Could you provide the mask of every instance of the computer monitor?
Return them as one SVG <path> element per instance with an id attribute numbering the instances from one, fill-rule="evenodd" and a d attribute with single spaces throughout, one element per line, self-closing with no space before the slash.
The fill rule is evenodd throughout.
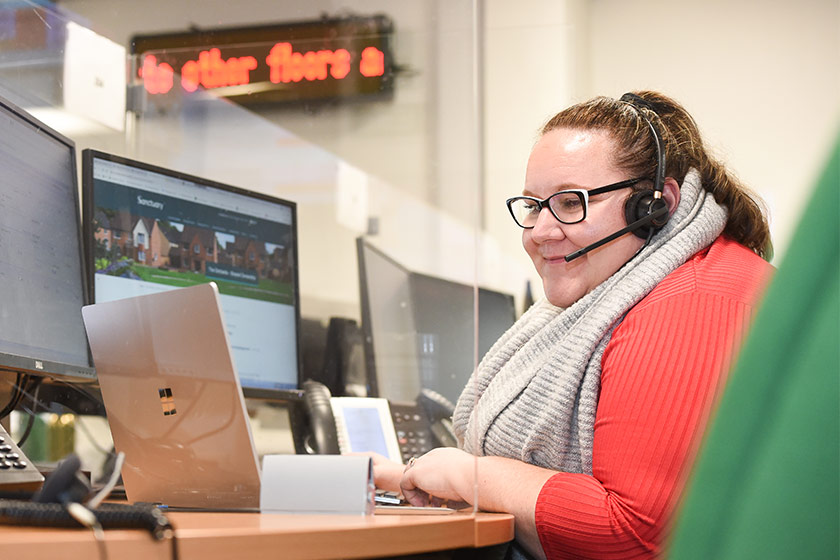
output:
<path id="1" fill-rule="evenodd" d="M 226 324 L 240 381 L 246 397 L 287 399 L 300 396 L 299 306 L 296 203 L 95 150 L 83 151 L 83 219 L 86 252 L 92 285 L 91 300 L 97 303 L 213 281 L 218 285 Z"/>
<path id="2" fill-rule="evenodd" d="M 411 272 L 360 236 L 357 240 L 357 251 L 360 287 L 361 315 L 365 361 L 368 383 L 368 395 L 383 397 L 395 402 L 414 402 L 421 389 L 417 355 L 417 344 L 410 289 Z"/>
<path id="3" fill-rule="evenodd" d="M 359 263 L 361 311 L 370 394 L 398 402 L 414 402 L 422 389 L 429 389 L 455 403 L 474 369 L 474 343 L 476 339 L 475 288 L 471 285 L 411 271 L 361 237 L 357 241 Z M 513 295 L 478 287 L 478 354 L 479 360 L 492 345 L 515 321 L 515 308 Z"/>
<path id="4" fill-rule="evenodd" d="M 460 395 L 475 367 L 474 354 L 475 343 L 477 339 L 477 355 L 480 360 L 493 344 L 515 322 L 515 306 L 513 295 L 481 287 L 477 288 L 477 332 L 476 327 L 476 291 L 474 286 L 429 275 L 412 272 L 410 279 L 411 307 L 413 311 L 418 343 L 418 361 L 422 387 L 436 392 L 454 403 Z"/>
<path id="5" fill-rule="evenodd" d="M 0 370 L 53 377 L 74 381 L 91 381 L 95 379 L 81 313 L 82 306 L 87 303 L 80 220 L 76 159 L 74 142 L 51 129 L 8 101 L 0 99 L 0 248 Z"/>

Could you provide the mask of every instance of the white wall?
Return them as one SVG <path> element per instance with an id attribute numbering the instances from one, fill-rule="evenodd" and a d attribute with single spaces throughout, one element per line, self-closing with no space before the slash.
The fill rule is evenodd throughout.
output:
<path id="1" fill-rule="evenodd" d="M 499 242 L 500 253 L 508 257 L 505 270 L 526 275 L 531 281 L 535 297 L 541 294 L 541 283 L 521 245 L 521 229 L 513 223 L 504 202 L 509 197 L 521 193 L 527 159 L 542 124 L 576 97 L 587 92 L 585 76 L 588 70 L 583 53 L 588 31 L 585 0 L 526 0 L 513 3 L 503 0 L 489 0 L 486 4 L 486 28 L 484 62 L 485 112 L 485 190 L 484 199 L 487 231 Z M 524 281 L 521 277 L 508 280 L 518 297 L 524 294 Z"/>
<path id="2" fill-rule="evenodd" d="M 695 118 L 716 154 L 770 205 L 771 231 L 776 247 L 776 263 L 780 262 L 810 192 L 827 159 L 828 150 L 840 127 L 840 3 L 835 0 L 808 0 L 801 2 L 770 0 L 671 2 L 664 0 L 592 0 L 588 55 L 591 71 L 591 92 L 617 96 L 630 89 L 655 88 L 681 101 Z"/>

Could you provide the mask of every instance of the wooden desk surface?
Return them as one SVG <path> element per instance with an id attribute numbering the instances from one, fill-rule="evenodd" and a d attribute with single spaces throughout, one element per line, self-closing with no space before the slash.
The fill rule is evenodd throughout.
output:
<path id="1" fill-rule="evenodd" d="M 304 559 L 364 558 L 375 556 L 393 556 L 465 548 L 491 546 L 512 540 L 514 535 L 513 516 L 505 514 L 459 512 L 449 515 L 382 515 L 362 516 L 261 514 L 251 513 L 201 513 L 169 512 L 168 516 L 175 528 L 179 560 L 226 558 L 245 558 L 249 560 L 265 558 Z M 100 558 L 99 548 L 91 532 L 85 530 L 6 526 L 0 526 L 0 555 L 4 558 L 43 560 L 83 558 L 87 560 Z M 172 559 L 172 542 L 157 542 L 147 532 L 140 530 L 106 530 L 105 539 L 109 559 Z"/>

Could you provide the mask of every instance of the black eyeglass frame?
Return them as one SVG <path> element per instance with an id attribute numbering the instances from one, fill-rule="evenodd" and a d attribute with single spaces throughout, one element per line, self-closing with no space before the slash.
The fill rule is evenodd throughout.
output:
<path id="1" fill-rule="evenodd" d="M 544 208 L 548 208 L 552 216 L 561 223 L 569 225 L 579 223 L 585 220 L 588 214 L 588 209 L 589 197 L 625 188 L 631 187 L 640 182 L 651 179 L 643 177 L 626 180 L 589 190 L 583 189 L 570 189 L 559 191 L 542 200 L 535 197 L 527 196 L 519 196 L 508 198 L 506 204 L 511 215 L 517 225 L 524 229 L 533 229 L 534 225 L 530 226 L 525 226 L 518 221 L 513 208 L 513 203 L 519 200 L 528 200 L 534 202 L 539 208 L 538 214 Z M 572 221 L 565 221 L 559 218 L 550 205 L 550 200 L 558 195 L 570 193 L 577 195 L 580 199 L 583 206 L 583 217 L 578 220 Z"/>

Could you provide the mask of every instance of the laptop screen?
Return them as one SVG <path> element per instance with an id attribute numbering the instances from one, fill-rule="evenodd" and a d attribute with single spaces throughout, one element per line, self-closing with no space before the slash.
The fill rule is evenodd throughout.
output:
<path id="1" fill-rule="evenodd" d="M 83 152 L 84 222 L 89 266 L 92 270 L 92 301 L 99 303 L 213 281 L 218 285 L 227 329 L 242 388 L 246 396 L 270 396 L 299 388 L 298 326 L 299 306 L 296 236 L 296 205 L 291 202 L 92 150 Z"/>

